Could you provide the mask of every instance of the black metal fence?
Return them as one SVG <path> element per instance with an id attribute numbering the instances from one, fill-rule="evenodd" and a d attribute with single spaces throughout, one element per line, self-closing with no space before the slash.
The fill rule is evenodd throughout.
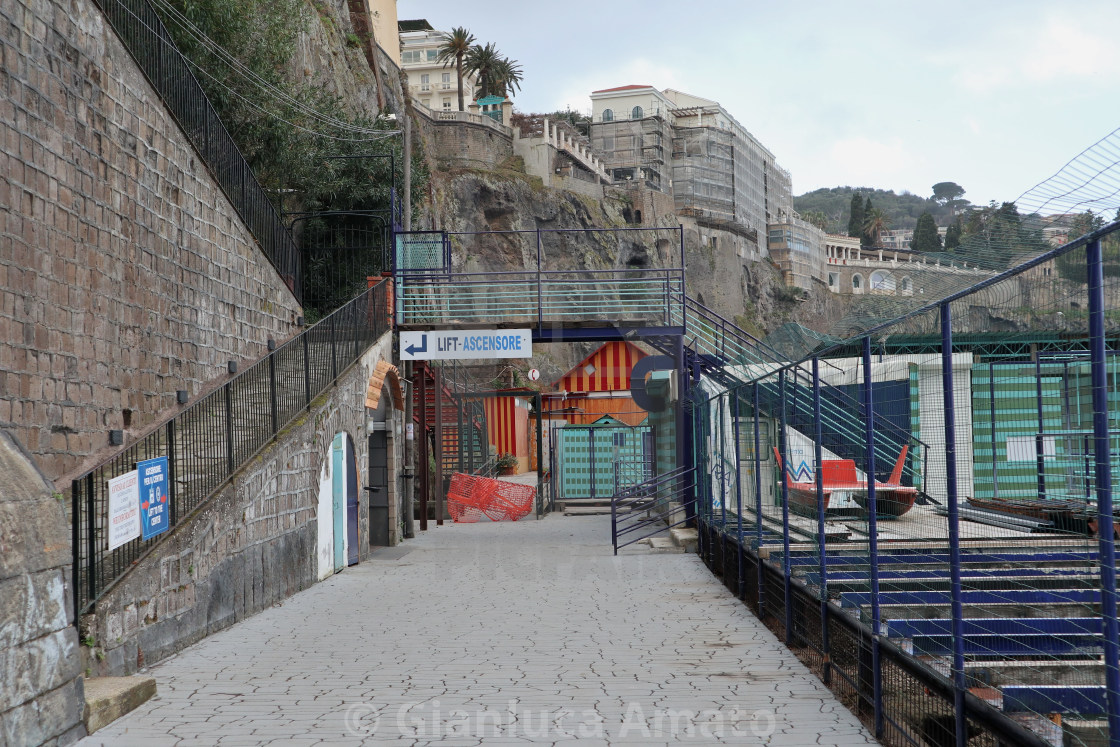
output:
<path id="1" fill-rule="evenodd" d="M 271 203 L 180 52 L 152 6 L 145 0 L 95 0 L 123 43 L 179 124 L 246 225 L 260 244 L 261 248 L 297 298 L 301 297 L 300 257 L 295 241 Z"/>
<path id="2" fill-rule="evenodd" d="M 779 636 L 822 681 L 887 744 L 921 746 L 954 744 L 954 687 L 950 679 L 887 640 L 874 636 L 870 627 L 840 610 L 835 604 L 817 597 L 812 590 L 783 574 L 782 569 L 760 556 L 754 548 L 740 544 L 734 532 L 722 530 L 709 516 L 699 518 L 699 553 L 710 569 Z M 963 695 L 969 747 L 1045 747 L 1049 743 L 970 692 Z M 792 614 L 786 614 L 786 598 L 792 606 Z"/>
<path id="3" fill-rule="evenodd" d="M 114 549 L 108 550 L 108 480 L 133 470 L 139 461 L 165 456 L 169 459 L 170 526 L 174 527 L 205 502 L 329 386 L 375 342 L 390 330 L 389 283 L 383 281 L 280 347 L 133 444 L 72 482 L 73 583 L 76 614 L 81 614 L 136 562 L 163 538 L 163 534 L 148 540 L 134 539 Z"/>

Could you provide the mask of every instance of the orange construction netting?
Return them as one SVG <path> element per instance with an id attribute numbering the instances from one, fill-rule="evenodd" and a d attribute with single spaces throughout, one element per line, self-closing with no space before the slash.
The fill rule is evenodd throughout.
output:
<path id="1" fill-rule="evenodd" d="M 537 488 L 505 481 L 458 473 L 453 473 L 447 496 L 448 511 L 455 522 L 469 523 L 479 521 L 484 515 L 493 521 L 515 521 L 525 516 L 532 510 Z"/>

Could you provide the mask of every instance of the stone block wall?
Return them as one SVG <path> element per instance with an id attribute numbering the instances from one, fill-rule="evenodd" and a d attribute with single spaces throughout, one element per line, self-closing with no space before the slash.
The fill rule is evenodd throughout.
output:
<path id="1" fill-rule="evenodd" d="M 292 333 L 301 308 L 92 0 L 13 0 L 0 5 L 0 331 L 0 427 L 11 428 L 49 478 L 60 486 L 109 448 L 108 430 L 122 429 L 135 435 L 175 406 L 176 389 L 195 394 L 224 372 L 228 360 L 251 360 L 264 353 L 268 337 L 282 340 Z"/>
<path id="2" fill-rule="evenodd" d="M 353 366 L 341 375 L 338 382 L 257 457 L 241 469 L 217 495 L 172 529 L 163 541 L 96 602 L 94 611 L 81 619 L 83 634 L 95 644 L 83 650 L 85 663 L 95 675 L 128 675 L 315 583 L 318 579 L 317 538 L 319 520 L 331 522 L 331 517 L 317 517 L 318 492 L 324 460 L 329 460 L 334 434 L 345 431 L 353 440 L 359 477 L 359 559 L 369 556 L 368 492 L 363 490 L 368 464 L 365 397 L 367 386 L 377 362 L 391 357 L 391 335 L 386 335 Z M 401 413 L 395 411 L 388 417 L 394 429 L 401 429 Z M 391 463 L 390 482 L 398 480 Z"/>
<path id="3" fill-rule="evenodd" d="M 78 635 L 72 623 L 74 611 L 69 584 L 71 556 L 69 530 L 63 504 L 26 452 L 9 432 L 0 431 L 0 684 L 0 745 L 66 745 L 85 735 L 82 719 L 84 704 Z"/>
<path id="4" fill-rule="evenodd" d="M 454 120 L 441 121 L 430 118 L 417 110 L 413 122 L 419 129 L 428 150 L 428 157 L 440 167 L 453 167 L 487 169 L 494 169 L 514 155 L 513 137 L 486 125 Z"/>

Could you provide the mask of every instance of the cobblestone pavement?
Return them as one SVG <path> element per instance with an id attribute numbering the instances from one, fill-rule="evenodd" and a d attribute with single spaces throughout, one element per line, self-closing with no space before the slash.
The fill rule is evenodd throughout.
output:
<path id="1" fill-rule="evenodd" d="M 399 547 L 377 551 L 373 560 L 349 569 L 150 668 L 159 685 L 156 698 L 79 744 L 86 745 L 295 745 L 400 744 L 486 745 L 563 742 L 652 745 L 682 742 L 785 745 L 864 745 L 877 743 L 846 708 L 691 555 L 627 553 L 613 558 L 609 542 L 609 517 L 549 517 L 542 521 L 438 526 Z"/>

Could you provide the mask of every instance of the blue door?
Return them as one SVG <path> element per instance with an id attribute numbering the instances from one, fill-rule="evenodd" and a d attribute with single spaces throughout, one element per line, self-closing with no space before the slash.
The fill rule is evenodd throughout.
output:
<path id="1" fill-rule="evenodd" d="M 346 505 L 347 555 L 347 561 L 350 566 L 359 563 L 359 539 L 358 532 L 359 512 L 358 481 L 357 466 L 353 441 L 347 436 L 345 440 L 345 471 Z"/>

